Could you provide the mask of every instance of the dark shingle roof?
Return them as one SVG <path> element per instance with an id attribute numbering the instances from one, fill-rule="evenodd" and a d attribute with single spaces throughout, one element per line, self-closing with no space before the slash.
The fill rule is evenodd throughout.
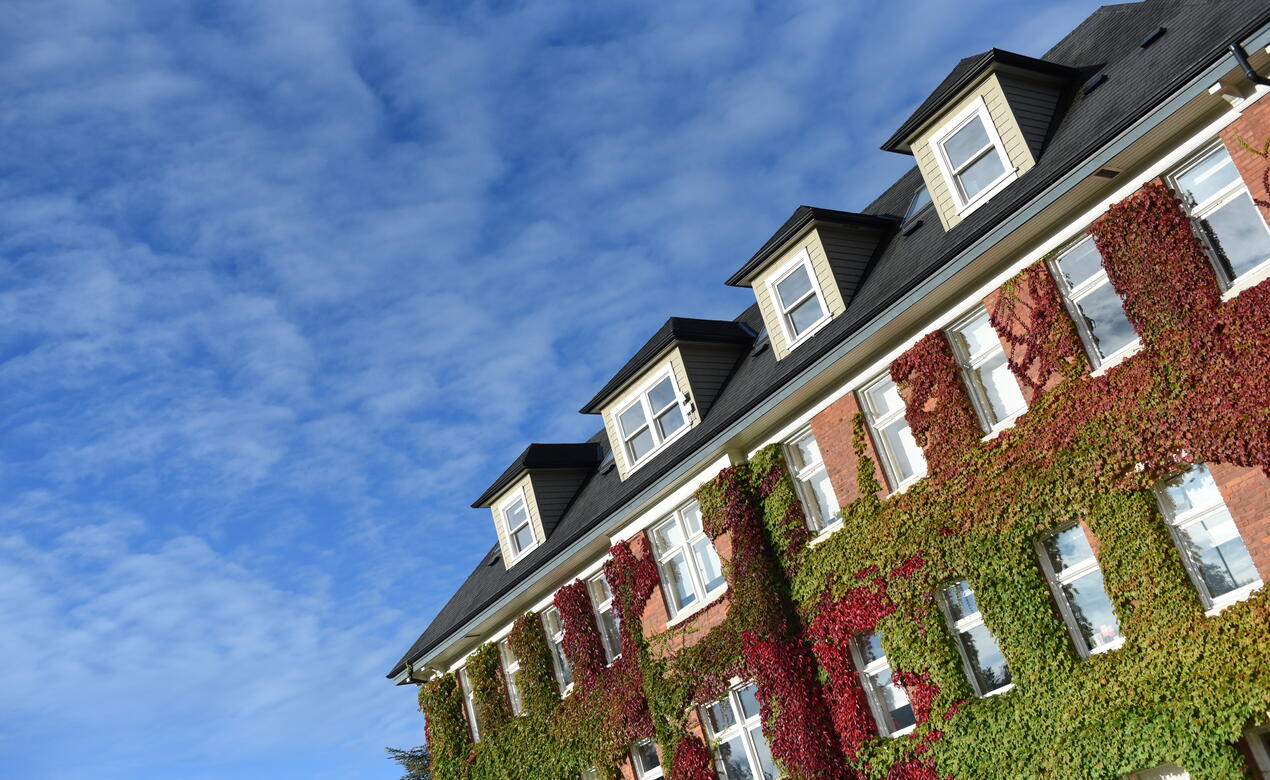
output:
<path id="1" fill-rule="evenodd" d="M 491 550 L 387 676 L 395 676 L 409 663 L 441 645 L 448 637 L 672 469 L 678 463 L 807 368 L 836 345 L 868 323 L 917 284 L 931 276 L 993 228 L 1190 81 L 1224 53 L 1228 45 L 1265 25 L 1270 17 L 1263 0 L 1210 0 L 1203 2 L 1154 0 L 1100 8 L 1045 55 L 1046 60 L 1076 68 L 1099 68 L 1109 80 L 1096 91 L 1075 98 L 1036 166 L 947 233 L 931 223 L 907 235 L 895 234 L 862 283 L 850 307 L 783 360 L 776 362 L 772 350 L 756 350 L 741 361 L 702 422 L 623 482 L 615 469 L 591 476 L 547 540 L 509 571 L 496 561 L 497 548 Z M 874 215 L 901 215 L 923 180 L 914 167 L 862 211 Z M 755 332 L 763 327 L 756 303 L 735 319 Z M 1148 49 L 1140 49 L 1136 42 L 1161 25 L 1169 32 Z M 603 429 L 591 439 L 607 453 L 609 446 Z"/>
<path id="2" fill-rule="evenodd" d="M 654 358 L 673 343 L 696 342 L 726 343 L 746 345 L 753 341 L 756 332 L 738 321 L 714 320 L 674 317 L 670 317 L 617 373 L 579 412 L 586 414 L 598 413 L 603 402 L 643 368 Z"/>
<path id="3" fill-rule="evenodd" d="M 594 441 L 584 443 L 532 443 L 523 451 L 503 473 L 471 506 L 475 508 L 487 507 L 490 500 L 522 473 L 536 469 L 574 469 L 595 468 L 600 462 L 602 457 L 600 447 Z"/>
<path id="4" fill-rule="evenodd" d="M 852 225 L 880 230 L 887 230 L 895 228 L 898 223 L 893 217 L 847 212 L 804 205 L 798 207 L 790 217 L 741 268 L 724 283 L 731 286 L 748 286 L 747 278 L 768 261 L 788 241 L 813 222 L 847 225 Z"/>

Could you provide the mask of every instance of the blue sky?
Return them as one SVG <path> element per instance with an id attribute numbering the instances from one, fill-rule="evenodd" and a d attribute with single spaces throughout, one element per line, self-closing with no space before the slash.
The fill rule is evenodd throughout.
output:
<path id="1" fill-rule="evenodd" d="M 494 540 L 487 513 L 466 507 L 528 441 L 582 441 L 599 423 L 575 411 L 668 315 L 731 318 L 749 303 L 748 293 L 721 284 L 799 204 L 859 209 L 912 162 L 876 148 L 961 57 L 994 46 L 1038 55 L 1097 6 L 1093 3 L 943 2 L 477 3 L 315 0 L 162 3 L 7 0 L 0 15 L 0 625 L 0 776 L 7 778 L 396 778 L 381 749 L 422 741 L 412 693 L 382 677 Z"/>

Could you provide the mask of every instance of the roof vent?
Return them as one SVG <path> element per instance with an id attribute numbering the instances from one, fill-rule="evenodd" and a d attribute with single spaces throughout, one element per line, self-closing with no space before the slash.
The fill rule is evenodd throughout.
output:
<path id="1" fill-rule="evenodd" d="M 764 326 L 756 335 L 753 347 L 751 351 L 751 356 L 757 356 L 770 346 L 770 341 L 767 329 Z"/>
<path id="2" fill-rule="evenodd" d="M 1142 48 L 1147 48 L 1161 38 L 1167 31 L 1165 27 L 1158 27 L 1140 40 L 1138 45 Z"/>
<path id="3" fill-rule="evenodd" d="M 1108 80 L 1106 73 L 1099 73 L 1089 79 L 1082 88 L 1082 95 L 1088 95 Z"/>
<path id="4" fill-rule="evenodd" d="M 1111 180 L 1115 178 L 1122 172 L 1112 168 L 1100 168 L 1092 174 L 1095 177 Z"/>
<path id="5" fill-rule="evenodd" d="M 598 467 L 598 472 L 601 474 L 607 474 L 614 468 L 615 462 L 614 456 L 612 451 L 608 451 Z"/>

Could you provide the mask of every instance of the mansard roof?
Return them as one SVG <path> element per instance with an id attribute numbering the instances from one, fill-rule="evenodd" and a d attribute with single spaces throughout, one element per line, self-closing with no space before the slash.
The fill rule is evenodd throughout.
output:
<path id="1" fill-rule="evenodd" d="M 879 318 L 908 291 L 931 276 L 1174 93 L 1183 88 L 1226 53 L 1226 48 L 1270 22 L 1270 11 L 1261 0 L 1152 0 L 1100 8 L 1043 56 L 1048 61 L 1109 76 L 1097 90 L 1075 97 L 1036 166 L 948 232 L 931 223 L 905 235 L 896 231 L 861 283 L 851 306 L 791 354 L 778 362 L 770 349 L 749 351 L 700 424 L 666 447 L 656 460 L 622 480 L 615 469 L 591 475 L 548 538 L 509 570 L 496 564 L 498 546 L 492 549 L 388 674 L 390 678 L 444 643 L 470 621 L 544 567 L 767 398 L 788 384 L 841 342 Z M 862 215 L 901 216 L 923 182 L 917 167 L 910 170 L 861 211 Z M 762 328 L 762 316 L 754 303 L 733 320 L 755 332 Z M 1162 25 L 1169 32 L 1147 49 L 1139 48 L 1141 38 Z M 606 455 L 610 444 L 602 429 L 591 439 Z"/>

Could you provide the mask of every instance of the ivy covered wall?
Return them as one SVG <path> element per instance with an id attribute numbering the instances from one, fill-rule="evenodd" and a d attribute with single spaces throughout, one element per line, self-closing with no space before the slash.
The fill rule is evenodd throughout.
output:
<path id="1" fill-rule="evenodd" d="M 1011 349 L 1011 366 L 1028 392 L 1031 408 L 1005 433 L 984 442 L 944 336 L 931 333 L 891 367 L 908 403 L 909 419 L 931 465 L 931 474 L 903 493 L 883 498 L 861 418 L 852 420 L 858 497 L 843 508 L 842 528 L 813 547 L 780 447 L 768 447 L 749 463 L 728 468 L 698 492 L 707 534 L 729 537 L 727 617 L 684 649 L 670 654 L 665 635 L 645 637 L 640 620 L 659 580 L 644 538 L 614 546 L 606 569 L 622 624 L 622 656 L 607 668 L 582 582 L 556 594 L 578 683 L 570 697 L 559 699 L 542 624 L 532 613 L 518 620 L 512 638 L 527 715 L 511 718 L 494 648 L 483 648 L 469 664 L 483 734 L 480 743 L 469 742 L 455 678 L 442 675 L 420 688 L 437 778 L 576 778 L 588 767 L 615 777 L 631 742 L 654 738 L 673 778 L 713 778 L 708 749 L 698 734 L 694 705 L 719 697 L 732 676 L 756 680 L 765 730 L 774 755 L 792 778 L 1111 778 L 1164 763 L 1182 766 L 1196 778 L 1242 779 L 1245 765 L 1234 745 L 1248 722 L 1270 720 L 1270 598 L 1265 591 L 1207 618 L 1149 488 L 1188 463 L 1219 463 L 1270 470 L 1270 282 L 1223 302 L 1211 266 L 1178 203 L 1163 185 L 1153 183 L 1112 209 L 1090 229 L 1143 346 L 1138 354 L 1099 376 L 1090 376 L 1074 331 L 1040 263 L 1007 284 L 991 305 L 991 320 Z M 1097 539 L 1097 557 L 1126 642 L 1121 649 L 1084 659 L 1076 653 L 1037 564 L 1035 540 L 1076 520 Z M 1015 688 L 987 699 L 975 697 L 933 594 L 956 580 L 967 580 L 1010 666 Z M 860 631 L 882 630 L 886 654 L 912 702 L 918 725 L 909 735 L 879 738 L 846 642 Z"/>

